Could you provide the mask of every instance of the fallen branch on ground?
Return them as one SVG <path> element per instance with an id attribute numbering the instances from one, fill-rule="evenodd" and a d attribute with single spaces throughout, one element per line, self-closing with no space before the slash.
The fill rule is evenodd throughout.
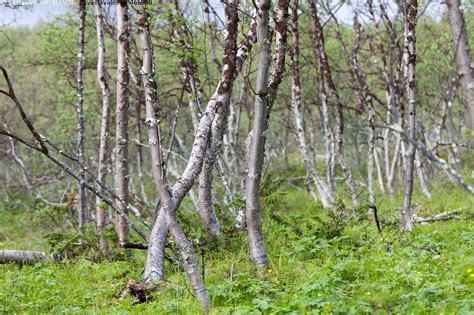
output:
<path id="1" fill-rule="evenodd" d="M 462 217 L 458 215 L 461 212 L 458 210 L 453 210 L 455 211 L 451 211 L 438 214 L 425 218 L 416 216 L 415 217 L 414 219 L 415 223 L 425 223 L 439 221 L 444 221 L 454 219 L 462 219 Z"/>
<path id="2" fill-rule="evenodd" d="M 53 261 L 58 261 L 62 258 L 60 254 L 52 253 L 47 253 L 34 251 L 18 250 L 8 250 L 4 249 L 0 251 L 0 263 L 4 263 L 13 262 L 23 264 L 33 264 L 38 262 Z"/>

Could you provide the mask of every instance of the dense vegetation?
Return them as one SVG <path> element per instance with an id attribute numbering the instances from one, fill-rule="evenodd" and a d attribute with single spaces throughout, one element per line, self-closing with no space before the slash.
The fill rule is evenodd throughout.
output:
<path id="1" fill-rule="evenodd" d="M 187 260 L 191 255 L 174 234 L 164 237 L 164 278 L 148 279 L 145 275 L 152 246 L 151 229 L 159 225 L 160 208 L 167 216 L 163 224 L 168 230 L 174 212 L 194 253 L 212 305 L 211 312 L 218 314 L 394 314 L 474 314 L 474 178 L 473 129 L 469 124 L 469 101 L 459 68 L 448 13 L 438 16 L 422 9 L 425 4 L 411 0 L 387 4 L 360 3 L 356 5 L 310 1 L 308 5 L 293 0 L 273 2 L 270 16 L 271 46 L 256 40 L 254 31 L 266 23 L 259 20 L 253 24 L 252 7 L 233 8 L 238 1 L 228 0 L 208 17 L 199 13 L 207 3 L 170 1 L 156 6 L 130 6 L 131 32 L 127 62 L 122 63 L 117 49 L 124 43 L 115 11 L 104 10 L 105 63 L 103 68 L 110 92 L 110 125 L 101 138 L 104 96 L 97 82 L 98 50 L 96 20 L 92 6 L 85 7 L 84 47 L 78 37 L 80 21 L 74 12 L 31 27 L 0 26 L 0 65 L 5 68 L 0 85 L 0 249 L 28 250 L 59 254 L 60 260 L 31 263 L 0 263 L 0 313 L 199 313 L 208 306 L 197 291 Z M 249 250 L 254 245 L 245 226 L 259 221 L 260 215 L 248 216 L 260 208 L 267 262 L 256 262 Z M 202 214 L 206 166 L 210 178 L 207 197 L 221 233 L 215 233 Z M 262 158 L 261 169 L 252 174 L 252 143 L 263 138 Z M 474 43 L 474 16 L 471 4 L 463 5 L 468 41 Z M 415 37 L 407 34 L 409 5 L 419 6 Z M 100 168 L 99 145 L 110 143 L 104 160 L 105 180 L 94 178 Z M 191 184 L 180 200 L 173 188 L 190 177 Z M 268 95 L 258 89 L 266 57 Z M 354 22 L 347 24 L 333 14 L 343 5 Z M 247 43 L 239 69 L 229 56 Z M 118 116 L 121 102 L 128 103 L 125 130 Z M 116 226 L 120 206 L 129 211 L 123 228 Z M 80 161 L 78 134 L 84 126 L 84 161 Z M 325 191 L 316 185 L 318 176 L 331 192 L 328 204 L 323 200 Z M 120 180 L 116 164 L 126 162 L 128 173 Z M 95 221 L 103 211 L 106 224 L 103 234 Z M 7 71 L 19 103 L 7 92 Z M 416 45 L 416 58 L 408 57 L 405 45 Z M 416 106 L 416 124 L 410 125 L 410 105 Z M 255 137 L 255 123 L 260 115 L 264 129 Z M 198 169 L 195 175 L 182 178 L 189 165 Z M 236 22 L 234 48 L 230 39 L 231 21 Z M 257 177 L 257 192 L 252 196 L 248 188 Z M 121 76 L 125 64 L 129 67 L 129 83 Z M 154 128 L 160 132 L 158 142 L 147 133 Z M 119 155 L 119 145 L 128 146 L 128 156 Z M 416 69 L 416 81 L 411 82 L 406 72 Z M 78 124 L 79 107 L 84 112 L 85 124 Z M 118 196 L 120 188 L 128 193 L 123 203 Z M 126 101 L 119 91 L 125 87 L 130 96 Z M 206 115 L 214 112 L 218 114 L 206 125 Z M 84 181 L 92 187 L 81 197 Z M 31 123 L 41 136 L 36 137 L 26 123 Z M 229 96 L 210 108 L 217 96 Z M 158 143 L 160 163 L 152 155 Z M 78 63 L 78 46 L 86 52 Z M 51 155 L 69 167 L 52 163 Z M 46 155 L 38 145 L 46 145 L 50 151 Z M 414 182 L 414 195 L 408 190 L 409 182 Z M 116 134 L 129 132 L 125 141 Z M 132 224 L 147 235 L 142 238 Z M 225 77 L 228 68 L 237 71 Z M 238 221 L 245 212 L 247 222 Z M 240 21 L 231 18 L 238 11 Z M 197 156 L 201 144 L 204 156 Z M 270 112 L 256 113 L 263 107 Z M 85 78 L 78 79 L 80 68 Z M 78 174 L 78 181 L 68 175 Z M 369 13 L 370 4 L 377 8 Z"/>
<path id="2" fill-rule="evenodd" d="M 271 260 L 271 272 L 264 278 L 256 277 L 248 258 L 245 234 L 226 231 L 219 246 L 204 246 L 205 278 L 216 314 L 281 313 L 301 312 L 344 313 L 366 313 L 467 314 L 474 311 L 474 222 L 453 220 L 418 226 L 410 236 L 399 233 L 394 210 L 401 198 L 380 200 L 380 217 L 384 227 L 382 234 L 378 232 L 371 218 L 348 219 L 343 217 L 331 218 L 303 192 L 297 188 L 288 190 L 281 187 L 263 199 L 271 205 L 265 213 L 264 228 Z M 39 264 L 32 266 L 0 265 L 2 277 L 0 284 L 0 305 L 2 312 L 11 313 L 79 312 L 140 313 L 168 312 L 181 314 L 198 313 L 200 308 L 191 294 L 188 282 L 181 270 L 171 267 L 164 284 L 153 295 L 154 301 L 138 305 L 130 295 L 120 296 L 129 279 L 139 279 L 144 257 L 141 252 L 135 252 L 132 258 L 94 261 L 82 256 L 59 263 Z M 58 229 L 46 229 L 43 224 L 51 219 L 44 214 L 54 210 L 38 208 L 33 213 L 20 208 L 8 211 L 0 228 L 1 246 L 6 248 L 49 249 L 46 235 Z M 430 200 L 418 195 L 414 198 L 421 216 L 452 209 L 472 209 L 472 197 L 449 184 L 440 184 L 434 191 L 436 197 Z M 182 219 L 187 222 L 198 221 L 197 216 L 191 212 L 185 212 Z M 202 237 L 200 228 L 194 227 L 190 237 Z"/>

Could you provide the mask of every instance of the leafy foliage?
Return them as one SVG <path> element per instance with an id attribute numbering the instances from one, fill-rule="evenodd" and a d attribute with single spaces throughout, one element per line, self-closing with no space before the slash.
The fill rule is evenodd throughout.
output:
<path id="1" fill-rule="evenodd" d="M 297 313 L 350 314 L 373 313 L 381 314 L 396 313 L 469 313 L 474 311 L 472 292 L 474 288 L 474 221 L 448 221 L 418 226 L 411 235 L 400 235 L 397 227 L 385 226 L 380 235 L 370 218 L 352 219 L 337 217 L 317 206 L 307 194 L 298 190 L 287 190 L 276 203 L 269 203 L 264 220 L 264 228 L 271 265 L 266 276 L 260 277 L 255 274 L 248 257 L 245 235 L 226 232 L 225 240 L 213 249 L 204 247 L 205 278 L 216 314 L 276 314 Z M 120 293 L 129 279 L 140 279 L 140 267 L 144 260 L 144 252 L 134 252 L 133 257 L 122 260 L 93 262 L 80 256 L 75 260 L 65 260 L 58 264 L 41 264 L 20 267 L 10 264 L 0 266 L 3 279 L 0 283 L 0 311 L 7 313 L 83 312 L 92 313 L 150 313 L 158 311 L 185 314 L 201 312 L 191 293 L 186 276 L 180 268 L 171 268 L 165 283 L 156 290 L 153 302 L 138 304 L 130 297 L 120 298 Z M 471 199 L 460 189 L 438 185 L 435 191 L 437 196 L 422 209 L 420 215 L 444 211 L 446 207 L 466 208 Z M 183 215 L 191 237 L 199 236 L 200 224 L 193 212 Z M 397 200 L 381 199 L 380 214 L 384 223 L 391 217 Z M 23 213 L 3 211 L 8 222 L 19 224 L 28 220 Z M 56 244 L 59 248 L 68 244 L 61 237 Z M 21 230 L 17 229 L 8 232 L 12 238 Z M 37 231 L 22 240 L 35 239 Z M 424 197 L 416 195 L 415 202 L 420 202 Z M 447 201 L 442 193 L 454 196 Z M 274 179 L 264 185 L 276 185 Z M 5 231 L 0 226 L 0 236 Z M 430 250 L 435 249 L 440 255 Z"/>

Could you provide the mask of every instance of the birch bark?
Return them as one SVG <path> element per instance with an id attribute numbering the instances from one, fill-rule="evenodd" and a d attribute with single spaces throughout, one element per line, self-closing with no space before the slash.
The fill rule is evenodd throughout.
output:
<path id="1" fill-rule="evenodd" d="M 359 205 L 359 200 L 356 186 L 350 170 L 345 161 L 343 150 L 343 135 L 344 129 L 343 114 L 343 110 L 341 101 L 333 80 L 325 47 L 325 42 L 323 30 L 318 14 L 317 8 L 314 0 L 310 0 L 309 3 L 310 10 L 313 18 L 316 50 L 318 57 L 318 61 L 320 65 L 321 75 L 325 79 L 324 81 L 327 86 L 336 105 L 336 111 L 335 130 L 332 136 L 332 147 L 329 154 L 334 156 L 327 159 L 332 163 L 331 159 L 337 159 L 337 160 L 343 171 L 345 176 L 345 183 L 351 192 L 353 204 L 356 206 Z M 332 173 L 330 179 L 330 187 L 333 192 L 335 189 L 335 180 Z M 330 165 L 333 169 L 327 170 L 334 174 L 334 165 Z M 323 101 L 324 103 L 326 95 L 323 95 Z M 323 85 L 325 83 L 319 83 Z"/>
<path id="2" fill-rule="evenodd" d="M 77 120 L 77 154 L 79 163 L 84 165 L 85 160 L 84 137 L 84 132 L 85 128 L 84 123 L 84 111 L 83 106 L 84 100 L 83 96 L 84 86 L 83 81 L 84 61 L 85 59 L 84 42 L 85 20 L 86 16 L 86 0 L 79 0 L 79 36 L 78 43 L 77 66 L 77 100 L 76 104 Z M 78 222 L 79 228 L 85 225 L 87 217 L 86 210 L 86 199 L 84 183 L 79 182 L 78 191 L 76 202 L 76 209 L 78 217 Z M 85 173 L 81 169 L 80 176 L 85 179 Z"/>
<path id="3" fill-rule="evenodd" d="M 284 58 L 286 50 L 286 17 L 288 9 L 288 0 L 279 0 L 276 15 L 275 31 L 276 45 L 276 51 L 271 74 L 270 72 L 271 50 L 271 39 L 269 29 L 269 11 L 271 2 L 267 0 L 262 0 L 258 2 L 257 25 L 257 40 L 259 48 L 259 60 L 257 72 L 256 90 L 253 125 L 247 161 L 246 196 L 246 220 L 249 239 L 249 251 L 252 262 L 259 270 L 268 267 L 268 259 L 265 250 L 262 230 L 260 196 L 260 188 L 265 146 L 265 132 L 268 127 L 269 116 L 281 78 L 284 65 Z"/>
<path id="4" fill-rule="evenodd" d="M 405 158 L 405 183 L 406 185 L 404 195 L 403 207 L 401 215 L 401 228 L 407 231 L 411 231 L 413 227 L 413 214 L 411 204 L 413 189 L 414 162 L 416 150 L 415 144 L 416 142 L 416 81 L 415 77 L 416 65 L 416 21 L 418 5 L 417 0 L 408 0 L 405 9 L 405 41 L 404 46 L 405 70 L 405 79 L 407 92 L 408 112 L 408 142 Z"/>
<path id="5" fill-rule="evenodd" d="M 185 269 L 188 274 L 193 290 L 199 300 L 202 302 L 205 309 L 210 308 L 210 301 L 199 268 L 194 250 L 192 245 L 187 239 L 176 217 L 177 206 L 173 203 L 171 195 L 166 186 L 166 179 L 164 178 L 163 163 L 163 157 L 159 124 L 160 122 L 159 118 L 157 92 L 157 85 L 154 78 L 153 51 L 149 31 L 148 17 L 143 5 L 140 9 L 141 15 L 137 23 L 139 28 L 141 45 L 143 50 L 143 64 L 141 69 L 142 79 L 144 84 L 146 113 L 146 123 L 152 160 L 152 167 L 156 188 L 159 193 L 162 206 L 153 230 L 157 229 L 150 238 L 150 250 L 153 245 L 153 251 L 149 250 L 145 272 L 145 280 L 156 279 L 161 280 L 163 275 L 162 262 L 156 260 L 162 259 L 164 255 L 164 249 L 166 238 L 166 226 L 168 227 L 175 242 L 179 249 L 183 259 Z M 165 218 L 166 224 L 163 223 Z"/>
<path id="6" fill-rule="evenodd" d="M 293 114 L 295 128 L 299 145 L 300 152 L 306 165 L 308 175 L 315 186 L 320 199 L 324 207 L 325 208 L 329 208 L 332 204 L 333 201 L 330 195 L 329 188 L 325 182 L 322 179 L 319 173 L 315 168 L 314 164 L 314 160 L 308 147 L 303 122 L 303 115 L 301 111 L 301 88 L 299 66 L 299 60 L 300 54 L 299 43 L 298 0 L 291 1 L 291 32 L 294 42 L 290 49 L 291 69 L 291 107 Z M 314 189 L 312 185 L 310 185 L 310 190 L 314 196 L 315 194 Z"/>
<path id="7" fill-rule="evenodd" d="M 97 74 L 97 80 L 100 86 L 102 98 L 102 109 L 99 145 L 98 170 L 97 178 L 101 183 L 106 184 L 108 149 L 108 144 L 110 117 L 110 92 L 106 77 L 105 68 L 105 56 L 106 52 L 104 34 L 104 20 L 103 11 L 100 3 L 95 3 L 96 27 L 98 47 Z M 105 254 L 108 250 L 108 243 L 104 235 L 104 231 L 106 223 L 106 210 L 102 204 L 102 200 L 98 197 L 96 197 L 96 224 L 100 245 L 100 250 Z"/>
<path id="8" fill-rule="evenodd" d="M 239 19 L 237 13 L 238 3 L 235 1 L 226 3 L 225 8 L 226 22 L 225 29 L 223 67 L 220 81 L 205 110 L 202 115 L 195 135 L 191 153 L 185 169 L 177 181 L 170 190 L 166 189 L 165 185 L 160 183 L 160 177 L 157 185 L 159 189 L 161 201 L 163 206 L 153 228 L 152 235 L 150 239 L 148 258 L 152 257 L 157 258 L 152 262 L 147 262 L 145 273 L 149 275 L 158 275 L 157 271 L 163 268 L 163 250 L 154 240 L 163 240 L 163 217 L 179 249 L 185 263 L 185 268 L 189 276 L 194 293 L 202 302 L 205 308 L 211 306 L 197 263 L 192 244 L 188 241 L 176 219 L 176 212 L 182 200 L 189 192 L 201 171 L 206 151 L 208 147 L 211 134 L 211 125 L 220 108 L 228 103 L 233 83 L 238 72 L 236 67 L 237 53 L 237 32 Z M 149 272 L 152 268 L 156 272 Z M 154 264 L 153 268 L 147 267 Z M 156 167 L 160 163 L 154 163 Z"/>
<path id="9" fill-rule="evenodd" d="M 358 52 L 360 48 L 362 35 L 362 28 L 358 18 L 358 13 L 354 7 L 354 23 L 354 27 L 356 31 L 356 37 L 353 50 L 352 51 L 352 64 L 361 89 L 362 94 L 358 93 L 361 99 L 361 103 L 367 106 L 367 119 L 368 143 L 367 179 L 369 196 L 369 211 L 376 211 L 376 199 L 374 183 L 374 165 L 376 152 L 375 151 L 375 132 L 374 121 L 375 111 L 371 93 L 366 80 L 366 77 L 359 65 L 358 58 Z"/>
<path id="10" fill-rule="evenodd" d="M 117 60 L 116 115 L 116 135 L 115 158 L 115 185 L 116 193 L 123 202 L 117 202 L 117 207 L 123 212 L 127 214 L 128 210 L 127 206 L 129 195 L 128 186 L 129 180 L 128 157 L 128 144 L 129 140 L 128 133 L 129 92 L 129 65 L 130 37 L 130 18 L 127 1 L 123 0 L 119 0 L 116 8 L 117 24 L 117 39 L 118 49 L 117 54 L 118 60 Z M 116 223 L 119 242 L 124 243 L 129 241 L 129 231 L 128 226 L 124 220 L 119 217 Z"/>
<path id="11" fill-rule="evenodd" d="M 468 40 L 468 36 L 465 21 L 461 9 L 461 0 L 447 0 L 446 2 L 448 9 L 448 15 L 451 28 L 455 51 L 456 61 L 459 70 L 458 71 L 464 90 L 464 98 L 469 114 L 469 124 L 471 129 L 474 129 L 474 73 Z"/>

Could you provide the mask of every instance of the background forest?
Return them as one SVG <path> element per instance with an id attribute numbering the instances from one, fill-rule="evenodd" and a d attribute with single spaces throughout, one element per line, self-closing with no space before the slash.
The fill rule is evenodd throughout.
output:
<path id="1" fill-rule="evenodd" d="M 232 0 L 216 3 L 166 1 L 142 5 L 120 0 L 115 6 L 78 2 L 77 10 L 31 27 L 0 26 L 0 264 L 0 311 L 6 313 L 160 313 L 273 314 L 338 313 L 342 314 L 441 313 L 468 314 L 474 312 L 474 77 L 471 46 L 474 41 L 474 7 L 470 2 L 382 1 L 335 2 L 286 0 L 253 2 Z M 432 7 L 441 8 L 442 15 L 433 13 Z"/>

